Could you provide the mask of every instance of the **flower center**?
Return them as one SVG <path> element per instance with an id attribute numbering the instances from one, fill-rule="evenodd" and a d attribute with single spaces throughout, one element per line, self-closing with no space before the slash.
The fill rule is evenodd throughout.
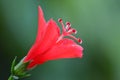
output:
<path id="1" fill-rule="evenodd" d="M 66 22 L 66 25 L 63 24 L 63 20 L 61 18 L 57 20 L 59 21 L 58 22 L 61 24 L 62 28 L 62 33 L 58 40 L 57 41 L 57 42 L 66 36 L 67 36 L 73 39 L 81 44 L 82 42 L 83 41 L 79 38 L 77 38 L 71 34 L 76 34 L 77 32 L 77 30 L 71 27 L 71 23 L 70 22 Z"/>

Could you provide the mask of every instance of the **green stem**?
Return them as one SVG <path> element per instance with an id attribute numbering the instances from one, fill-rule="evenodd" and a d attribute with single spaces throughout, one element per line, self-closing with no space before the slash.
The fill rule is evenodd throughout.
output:
<path id="1" fill-rule="evenodd" d="M 14 80 L 13 76 L 11 74 L 8 79 L 9 80 Z"/>

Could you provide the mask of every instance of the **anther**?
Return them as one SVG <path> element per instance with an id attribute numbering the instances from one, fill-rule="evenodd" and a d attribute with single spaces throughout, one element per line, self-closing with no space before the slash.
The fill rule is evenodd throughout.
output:
<path id="1" fill-rule="evenodd" d="M 72 28 L 70 29 L 69 29 L 67 33 L 70 34 L 76 34 L 77 32 L 78 31 Z"/>
<path id="2" fill-rule="evenodd" d="M 61 18 L 59 18 L 58 21 L 58 23 L 59 21 L 62 27 L 63 33 L 67 31 L 66 30 L 65 27 Z"/>
<path id="3" fill-rule="evenodd" d="M 61 17 L 60 19 L 59 17 L 58 22 L 60 22 L 61 24 L 62 21 Z"/>
<path id="4" fill-rule="evenodd" d="M 78 41 L 81 45 L 82 44 L 82 40 L 79 38 L 78 37 Z"/>
<path id="5" fill-rule="evenodd" d="M 77 30 L 73 29 L 72 30 L 72 31 L 75 35 L 77 32 Z"/>
<path id="6" fill-rule="evenodd" d="M 70 22 L 66 22 L 66 25 L 71 26 L 71 23 Z"/>

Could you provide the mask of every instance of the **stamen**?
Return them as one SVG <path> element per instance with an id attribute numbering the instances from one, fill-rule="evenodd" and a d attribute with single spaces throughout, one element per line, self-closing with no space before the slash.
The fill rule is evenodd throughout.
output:
<path id="1" fill-rule="evenodd" d="M 66 22 L 66 25 L 71 26 L 71 23 L 70 22 Z"/>
<path id="2" fill-rule="evenodd" d="M 55 42 L 58 42 L 64 37 L 63 34 L 58 38 L 59 39 Z"/>
<path id="3" fill-rule="evenodd" d="M 65 27 L 61 18 L 59 18 L 58 21 L 58 23 L 59 21 L 62 27 L 63 32 L 67 32 L 66 31 Z"/>
<path id="4" fill-rule="evenodd" d="M 74 34 L 72 33 L 76 34 L 77 32 L 78 31 L 72 28 L 69 30 L 68 30 L 67 34 Z"/>
<path id="5" fill-rule="evenodd" d="M 77 30 L 73 28 L 71 28 L 71 23 L 70 22 L 66 22 L 66 26 L 64 26 L 63 21 L 60 17 L 58 20 L 58 23 L 59 21 L 62 27 L 62 31 L 63 31 L 61 35 L 56 42 L 59 42 L 63 37 L 67 36 L 75 40 L 81 44 L 82 42 L 83 41 L 79 38 L 77 38 L 71 34 L 76 34 L 77 32 Z"/>
<path id="6" fill-rule="evenodd" d="M 70 30 L 71 29 L 71 25 L 70 22 L 66 22 L 66 30 Z"/>
<path id="7" fill-rule="evenodd" d="M 73 29 L 72 30 L 72 31 L 75 35 L 77 32 L 77 30 Z"/>
<path id="8" fill-rule="evenodd" d="M 58 22 L 62 23 L 60 22 L 64 21 L 60 18 L 58 20 Z"/>
<path id="9" fill-rule="evenodd" d="M 78 41 L 81 45 L 82 44 L 82 40 L 79 38 L 78 37 Z"/>
<path id="10" fill-rule="evenodd" d="M 69 35 L 67 36 L 72 38 L 81 44 L 82 42 L 82 40 L 73 36 L 74 35 Z"/>
<path id="11" fill-rule="evenodd" d="M 66 25 L 66 30 L 68 31 L 72 28 L 70 26 Z"/>

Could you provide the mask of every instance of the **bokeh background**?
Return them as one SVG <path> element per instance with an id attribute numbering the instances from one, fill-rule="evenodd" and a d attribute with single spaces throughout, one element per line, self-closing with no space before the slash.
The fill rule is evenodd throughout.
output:
<path id="1" fill-rule="evenodd" d="M 37 8 L 40 4 L 43 9 L 46 20 L 48 20 L 52 17 L 56 22 L 58 18 L 63 18 L 64 22 L 69 21 L 71 22 L 72 26 L 78 30 L 78 34 L 76 36 L 82 38 L 83 42 L 82 46 L 84 47 L 84 57 L 81 59 L 65 59 L 46 62 L 46 63 L 37 67 L 37 68 L 30 72 L 32 75 L 31 77 L 24 79 L 20 79 L 23 80 L 120 80 L 120 0 L 0 0 L 0 80 L 7 80 L 7 79 L 10 74 L 10 67 L 11 63 L 15 56 L 19 56 L 18 57 L 17 61 L 19 62 L 27 53 L 33 43 L 34 42 L 37 31 Z"/>

